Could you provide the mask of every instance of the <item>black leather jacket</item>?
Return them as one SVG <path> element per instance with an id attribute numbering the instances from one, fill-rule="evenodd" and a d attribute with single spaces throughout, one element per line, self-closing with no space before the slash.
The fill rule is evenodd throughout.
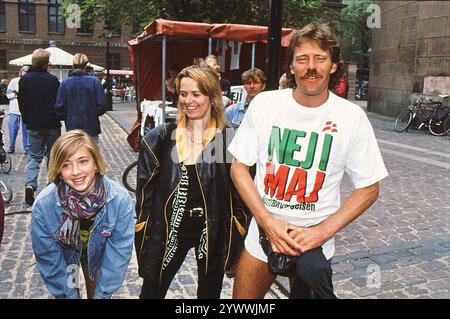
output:
<path id="1" fill-rule="evenodd" d="M 172 212 L 171 205 L 174 192 L 181 179 L 181 169 L 177 158 L 175 135 L 176 124 L 173 123 L 157 127 L 146 134 L 142 140 L 140 152 L 137 177 L 136 210 L 138 218 L 135 241 L 140 277 L 160 280 L 163 272 L 162 267 L 163 258 L 166 252 L 169 229 L 168 221 L 170 221 Z M 224 270 L 229 268 L 238 256 L 237 247 L 241 245 L 243 238 L 237 229 L 242 230 L 237 224 L 245 228 L 248 223 L 248 219 L 242 204 L 233 186 L 230 174 L 231 156 L 226 150 L 226 142 L 231 142 L 232 138 L 225 133 L 231 134 L 232 130 L 224 130 L 220 133 L 216 134 L 214 138 L 205 148 L 202 153 L 216 155 L 216 161 L 201 162 L 196 164 L 197 171 L 204 200 L 207 229 L 205 271 L 212 270 Z M 223 158 L 226 153 L 229 159 Z"/>

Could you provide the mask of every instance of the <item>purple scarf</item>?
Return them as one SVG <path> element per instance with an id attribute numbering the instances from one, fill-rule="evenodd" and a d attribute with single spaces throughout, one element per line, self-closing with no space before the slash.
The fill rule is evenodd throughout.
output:
<path id="1" fill-rule="evenodd" d="M 84 195 L 80 194 L 71 188 L 61 180 L 57 190 L 63 211 L 62 217 L 62 223 L 57 233 L 58 240 L 64 245 L 79 251 L 78 242 L 80 235 L 80 224 L 79 220 L 86 219 L 90 219 L 94 218 L 104 205 L 106 200 L 106 194 L 103 179 L 96 175 L 95 187 L 92 191 Z"/>

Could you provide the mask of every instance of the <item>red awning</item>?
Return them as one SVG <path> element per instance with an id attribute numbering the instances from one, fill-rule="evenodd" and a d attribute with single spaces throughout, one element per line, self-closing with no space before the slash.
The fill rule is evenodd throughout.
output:
<path id="1" fill-rule="evenodd" d="M 134 39 L 128 41 L 129 50 L 133 72 L 138 104 L 145 99 L 150 100 L 160 100 L 162 95 L 162 38 L 166 35 L 166 72 L 173 65 L 183 68 L 192 64 L 194 58 L 206 57 L 208 53 L 208 41 L 212 42 L 212 54 L 218 55 L 217 49 L 219 40 L 230 40 L 242 43 L 239 58 L 239 69 L 231 70 L 231 50 L 226 51 L 225 58 L 225 70 L 222 74 L 223 78 L 230 80 L 233 85 L 241 85 L 240 75 L 251 67 L 252 53 L 255 49 L 254 62 L 255 67 L 265 70 L 267 34 L 268 27 L 238 24 L 214 24 L 174 21 L 157 19 L 145 27 L 143 33 Z M 280 69 L 282 73 L 286 71 L 285 65 L 286 58 L 284 53 L 295 30 L 284 28 L 282 29 Z M 140 110 L 137 106 L 137 123 L 140 119 Z"/>

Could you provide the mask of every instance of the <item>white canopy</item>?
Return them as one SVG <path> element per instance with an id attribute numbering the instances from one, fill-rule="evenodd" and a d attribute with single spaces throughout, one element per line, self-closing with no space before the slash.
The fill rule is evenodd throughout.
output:
<path id="1" fill-rule="evenodd" d="M 51 46 L 45 49 L 45 50 L 51 53 L 50 58 L 50 62 L 53 67 L 72 68 L 73 59 L 73 55 L 55 46 Z M 31 65 L 32 54 L 27 55 L 10 61 L 9 64 L 22 66 L 23 65 Z M 97 65 L 91 63 L 90 65 L 93 67 L 94 71 L 102 71 L 105 69 Z"/>

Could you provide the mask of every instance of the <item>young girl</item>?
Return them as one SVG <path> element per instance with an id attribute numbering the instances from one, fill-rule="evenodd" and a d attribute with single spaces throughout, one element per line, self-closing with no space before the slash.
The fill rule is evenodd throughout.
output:
<path id="1" fill-rule="evenodd" d="M 50 183 L 38 196 L 32 208 L 32 223 L 31 227 L 32 243 L 38 269 L 50 293 L 57 298 L 80 298 L 78 278 L 79 263 L 81 265 L 86 283 L 87 298 L 102 299 L 110 298 L 122 285 L 132 253 L 132 247 L 134 236 L 134 210 L 131 199 L 127 191 L 117 183 L 104 177 L 106 165 L 97 145 L 83 130 L 74 130 L 66 133 L 57 139 L 51 150 L 48 176 Z"/>

